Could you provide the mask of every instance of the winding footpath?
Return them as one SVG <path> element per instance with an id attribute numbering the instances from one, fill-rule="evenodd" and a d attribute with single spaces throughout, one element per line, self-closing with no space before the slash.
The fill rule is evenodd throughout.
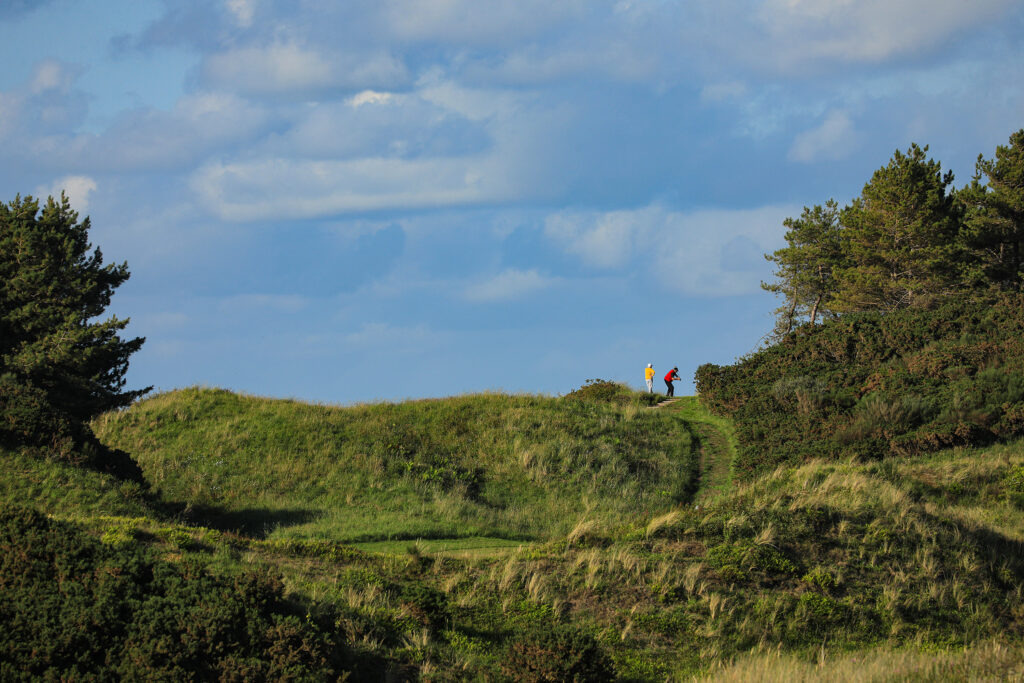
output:
<path id="1" fill-rule="evenodd" d="M 663 399 L 651 409 L 667 410 L 677 414 L 680 419 L 684 421 L 699 455 L 699 485 L 692 500 L 693 504 L 700 504 L 728 491 L 732 484 L 731 467 L 736 455 L 736 443 L 731 424 L 728 419 L 713 415 L 703 406 L 695 396 L 682 396 Z"/>

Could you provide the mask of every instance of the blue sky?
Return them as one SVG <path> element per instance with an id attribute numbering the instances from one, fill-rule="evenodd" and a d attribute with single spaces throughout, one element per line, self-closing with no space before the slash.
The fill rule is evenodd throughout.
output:
<path id="1" fill-rule="evenodd" d="M 723 0 L 701 3 L 660 0 L 345 0 L 4 0 L 0 10 L 0 200 L 67 191 L 108 261 L 127 261 L 134 275 L 117 293 L 110 311 L 132 320 L 129 333 L 148 337 L 129 370 L 130 387 L 220 386 L 249 393 L 335 403 L 432 397 L 491 390 L 559 395 L 599 376 L 641 386 L 646 362 L 663 373 L 676 364 L 685 379 L 679 392 L 692 392 L 692 372 L 703 362 L 728 363 L 758 347 L 777 303 L 758 286 L 771 272 L 761 255 L 782 246 L 783 220 L 832 197 L 847 203 L 893 152 L 917 141 L 965 185 L 979 153 L 989 156 L 1024 124 L 1024 1 L 1010 0 Z"/>

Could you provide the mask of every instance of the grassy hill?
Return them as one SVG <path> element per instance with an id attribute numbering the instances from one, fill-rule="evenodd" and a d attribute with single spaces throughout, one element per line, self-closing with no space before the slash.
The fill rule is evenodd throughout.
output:
<path id="1" fill-rule="evenodd" d="M 127 411 L 105 415 L 92 425 L 101 440 L 131 453 L 163 498 L 185 507 L 193 519 L 272 538 L 319 538 L 346 542 L 481 537 L 537 541 L 563 536 L 585 517 L 597 517 L 610 527 L 627 523 L 640 514 L 657 514 L 689 499 L 695 487 L 696 455 L 684 421 L 635 405 L 529 396 L 476 395 L 448 399 L 340 408 L 242 396 L 219 390 L 187 389 L 146 399 Z"/>
<path id="2" fill-rule="evenodd" d="M 635 403 L 493 395 L 339 408 L 241 396 L 218 390 L 190 389 L 155 397 L 97 420 L 93 427 L 105 442 L 132 453 L 153 485 L 149 492 L 102 475 L 10 454 L 0 484 L 6 502 L 26 501 L 88 533 L 112 554 L 149 547 L 155 559 L 191 576 L 199 566 L 207 589 L 220 591 L 249 574 L 281 576 L 281 593 L 268 589 L 275 612 L 250 618 L 267 630 L 251 646 L 293 642 L 317 662 L 332 654 L 333 671 L 350 671 L 355 680 L 531 680 L 531 672 L 563 679 L 572 671 L 636 681 L 684 680 L 700 673 L 717 680 L 904 680 L 967 680 L 972 670 L 1003 679 L 1023 665 L 1024 595 L 1024 442 L 874 462 L 815 460 L 737 482 L 728 468 L 737 445 L 729 420 L 712 415 L 693 397 L 654 411 Z M 301 632 L 292 614 L 306 615 Z"/>

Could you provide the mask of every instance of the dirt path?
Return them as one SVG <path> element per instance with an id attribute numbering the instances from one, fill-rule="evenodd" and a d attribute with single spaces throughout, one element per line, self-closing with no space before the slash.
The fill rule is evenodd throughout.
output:
<path id="1" fill-rule="evenodd" d="M 655 408 L 672 411 L 685 421 L 689 432 L 699 453 L 699 485 L 692 501 L 697 504 L 714 497 L 729 490 L 731 486 L 731 466 L 736 453 L 736 444 L 731 425 L 727 419 L 713 415 L 704 408 L 696 397 L 688 396 L 663 400 Z"/>

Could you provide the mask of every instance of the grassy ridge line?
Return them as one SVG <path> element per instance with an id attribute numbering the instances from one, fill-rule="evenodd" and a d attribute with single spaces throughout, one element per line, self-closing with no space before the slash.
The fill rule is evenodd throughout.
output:
<path id="1" fill-rule="evenodd" d="M 432 539 L 484 536 L 516 540 L 544 540 L 564 535 L 583 518 L 600 519 L 603 526 L 628 525 L 638 512 L 654 516 L 687 499 L 692 490 L 693 448 L 684 423 L 670 415 L 643 410 L 636 404 L 619 405 L 564 398 L 488 394 L 394 404 L 376 404 L 341 408 L 243 396 L 220 390 L 186 389 L 145 399 L 128 410 L 100 417 L 92 426 L 103 441 L 131 453 L 163 497 L 188 509 L 196 521 L 257 536 L 328 539 L 345 542 Z"/>

